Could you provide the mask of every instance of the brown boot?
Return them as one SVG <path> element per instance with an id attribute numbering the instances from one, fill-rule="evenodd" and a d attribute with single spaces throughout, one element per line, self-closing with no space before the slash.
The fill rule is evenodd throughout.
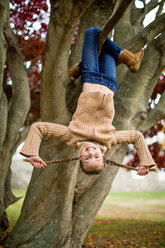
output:
<path id="1" fill-rule="evenodd" d="M 125 49 L 121 51 L 118 58 L 117 64 L 123 63 L 124 64 L 129 68 L 132 73 L 133 71 L 133 73 L 138 71 L 143 57 L 144 55 L 144 51 L 142 50 L 139 51 L 134 54 L 131 52 Z"/>
<path id="2" fill-rule="evenodd" d="M 80 69 L 78 65 L 79 64 L 75 64 L 68 70 L 69 82 L 72 83 L 76 80 L 74 79 L 78 78 L 80 75 Z"/>

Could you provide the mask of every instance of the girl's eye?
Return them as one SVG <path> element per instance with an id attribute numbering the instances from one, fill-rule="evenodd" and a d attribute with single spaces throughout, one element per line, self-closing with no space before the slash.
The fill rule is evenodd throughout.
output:
<path id="1" fill-rule="evenodd" d="M 99 158 L 99 156 L 95 156 L 95 158 Z"/>
<path id="2" fill-rule="evenodd" d="M 88 157 L 84 159 L 86 160 L 90 159 L 88 158 Z"/>

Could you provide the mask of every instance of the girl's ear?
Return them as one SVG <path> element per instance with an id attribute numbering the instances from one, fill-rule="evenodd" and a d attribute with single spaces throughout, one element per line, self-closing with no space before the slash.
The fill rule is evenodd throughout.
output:
<path id="1" fill-rule="evenodd" d="M 105 156 L 105 151 L 104 151 L 101 149 L 100 149 L 103 156 Z"/>
<path id="2" fill-rule="evenodd" d="M 79 160 L 81 160 L 81 155 L 79 155 Z"/>

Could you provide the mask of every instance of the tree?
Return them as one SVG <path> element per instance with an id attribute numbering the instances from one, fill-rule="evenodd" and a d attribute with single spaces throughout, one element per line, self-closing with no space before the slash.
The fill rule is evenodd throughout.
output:
<path id="1" fill-rule="evenodd" d="M 117 71 L 119 90 L 115 98 L 116 112 L 114 123 L 117 129 L 138 129 L 144 131 L 155 124 L 155 122 L 163 118 L 164 108 L 163 98 L 165 94 L 163 93 L 159 102 L 154 109 L 147 113 L 146 109 L 153 90 L 159 76 L 164 66 L 164 22 L 165 14 L 162 14 L 162 1 L 152 1 L 147 4 L 143 1 L 143 9 L 138 9 L 133 2 L 124 14 L 125 9 L 120 6 L 127 6 L 129 1 L 87 1 L 57 1 L 51 0 L 51 13 L 44 54 L 42 75 L 41 82 L 41 119 L 44 121 L 50 121 L 67 125 L 75 108 L 77 99 L 79 94 L 79 85 L 72 87 L 67 87 L 67 77 L 68 63 L 73 64 L 81 59 L 81 50 L 84 33 L 86 28 L 92 26 L 96 26 L 103 29 L 101 41 L 103 40 L 117 22 L 122 13 L 123 17 L 115 27 L 114 40 L 121 46 L 135 52 L 147 44 L 142 65 L 139 72 L 132 74 L 122 64 L 118 67 Z M 34 170 L 27 192 L 21 215 L 11 235 L 6 242 L 6 246 L 13 247 L 75 247 L 81 247 L 88 230 L 98 210 L 102 204 L 104 199 L 108 193 L 118 169 L 109 166 L 103 175 L 89 177 L 81 172 L 78 165 L 73 163 L 47 167 L 45 170 Z M 53 158 L 64 158 L 69 156 L 74 156 L 75 152 L 60 141 L 56 139 L 44 139 L 41 146 L 41 156 L 46 160 L 50 160 Z M 114 147 L 107 155 L 117 162 L 121 162 L 127 150 L 127 145 Z M 143 23 L 146 14 L 158 5 L 157 17 L 151 24 L 144 28 Z M 79 36 L 69 58 L 69 53 L 72 36 L 78 19 L 80 19 L 80 23 Z M 111 14 L 114 14 L 111 19 L 108 26 L 105 26 Z M 77 189 L 79 194 L 75 194 L 75 189 Z"/>
<path id="2" fill-rule="evenodd" d="M 29 90 L 27 78 L 26 71 L 24 67 L 22 55 L 19 48 L 16 40 L 10 27 L 9 16 L 9 5 L 8 1 L 0 1 L 0 49 L 1 53 L 0 58 L 0 100 L 0 156 L 0 198 L 0 235 L 4 229 L 5 230 L 8 224 L 5 210 L 8 205 L 16 201 L 16 197 L 12 194 L 10 184 L 11 173 L 10 168 L 11 160 L 12 156 L 15 151 L 15 147 L 23 141 L 26 130 L 20 132 L 20 128 L 21 128 L 25 120 L 30 105 Z M 5 65 L 6 59 L 8 62 L 8 66 L 13 84 L 13 89 L 12 94 L 5 95 L 5 87 L 3 90 L 3 73 Z M 8 42 L 8 48 L 7 45 L 7 40 Z"/>
<path id="3" fill-rule="evenodd" d="M 28 24 L 33 22 L 38 19 L 34 15 L 34 10 L 39 16 L 42 27 L 40 31 L 44 31 L 47 29 L 47 25 L 42 22 L 44 11 L 47 11 L 47 4 L 43 1 L 32 1 L 27 5 L 25 2 L 17 0 L 11 0 L 10 4 L 11 12 L 11 21 L 12 29 L 10 26 L 10 22 L 9 1 L 0 1 L 0 16 L 1 20 L 0 29 L 0 97 L 0 172 L 0 238 L 9 225 L 5 209 L 11 204 L 18 200 L 13 194 L 11 190 L 11 173 L 10 166 L 13 154 L 20 143 L 25 140 L 31 123 L 39 117 L 39 106 L 37 98 L 38 97 L 39 79 L 39 74 L 38 69 L 41 59 L 44 46 L 44 41 L 38 37 L 41 33 L 34 30 L 32 33 Z M 29 68 L 25 68 L 24 62 L 30 61 L 31 59 L 31 64 Z M 30 105 L 30 89 L 31 91 L 31 108 Z"/>

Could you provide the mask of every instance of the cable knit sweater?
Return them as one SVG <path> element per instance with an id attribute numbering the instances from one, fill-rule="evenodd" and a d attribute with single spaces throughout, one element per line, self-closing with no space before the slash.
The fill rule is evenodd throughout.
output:
<path id="1" fill-rule="evenodd" d="M 59 137 L 70 146 L 77 148 L 77 142 L 86 141 L 91 141 L 99 143 L 106 146 L 110 150 L 111 146 L 124 143 L 133 144 L 138 154 L 140 162 L 140 165 L 150 166 L 156 164 L 152 158 L 144 139 L 143 135 L 138 131 L 131 130 L 123 131 L 116 131 L 112 123 L 114 115 L 114 107 L 113 96 L 110 94 L 104 94 L 98 91 L 99 92 L 82 92 L 79 98 L 76 110 L 68 127 L 63 125 L 45 122 L 38 122 L 32 125 L 29 133 L 25 143 L 20 153 L 23 155 L 28 157 L 34 155 L 38 155 L 40 143 L 43 136 Z"/>

